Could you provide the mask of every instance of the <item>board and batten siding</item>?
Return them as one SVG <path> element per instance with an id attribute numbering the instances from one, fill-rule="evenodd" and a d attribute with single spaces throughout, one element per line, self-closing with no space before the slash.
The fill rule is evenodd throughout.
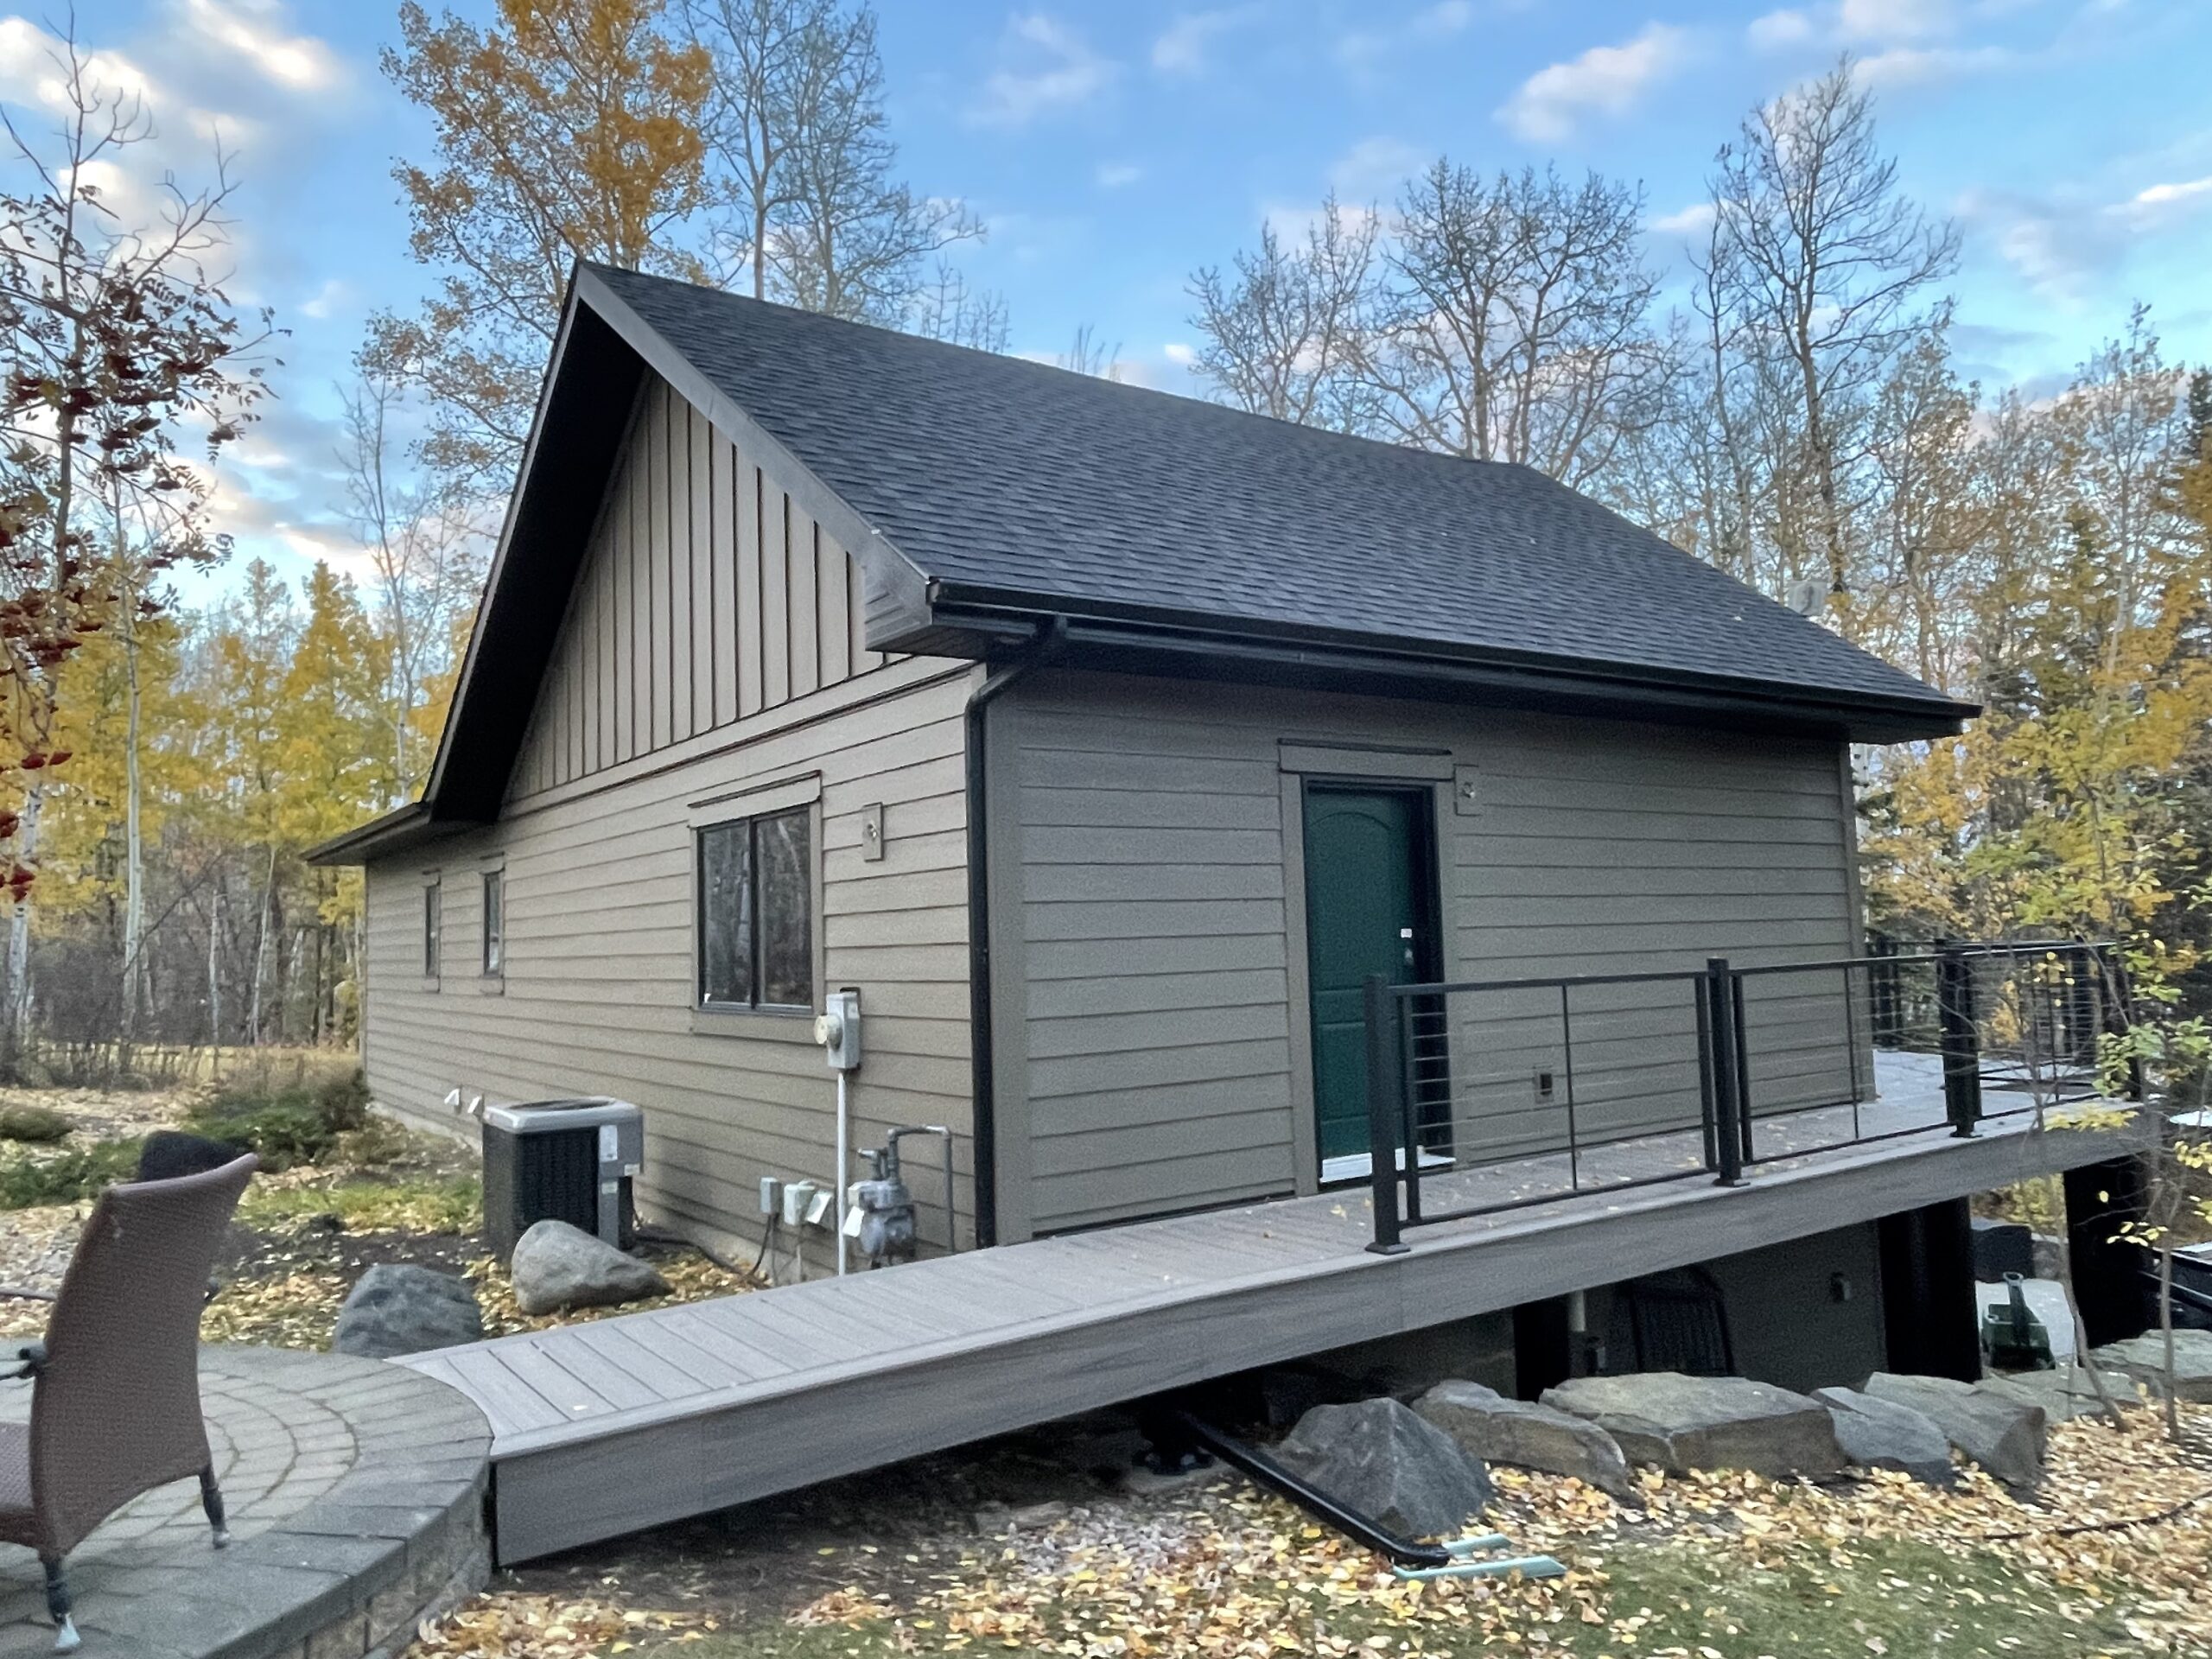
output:
<path id="1" fill-rule="evenodd" d="M 1840 742 L 1067 672 L 1027 680 L 993 709 L 992 909 L 1001 1236 L 1010 1238 L 1316 1187 L 1304 953 L 1301 778 L 1400 773 L 1430 790 L 1437 829 L 1446 976 L 1454 981 L 1699 968 L 1713 954 L 1745 964 L 1842 957 L 1857 950 L 1854 820 Z M 1580 1135 L 1619 1136 L 1697 1119 L 1694 1026 L 1686 986 L 1579 995 L 1573 1031 Z M 1507 1157 L 1560 1141 L 1564 1105 L 1536 1101 L 1535 1073 L 1563 1066 L 1554 992 L 1549 1000 L 1455 999 L 1452 1020 L 1452 1133 L 1461 1155 Z M 1761 1109 L 1777 1109 L 1853 1088 L 1859 1058 L 1839 979 L 1751 982 L 1751 1068 Z M 1455 805 L 1455 782 L 1472 779 L 1476 798 Z"/>
<path id="2" fill-rule="evenodd" d="M 639 1199 L 651 1215 L 707 1233 L 757 1235 L 760 1177 L 830 1179 L 836 1084 L 801 1015 L 715 1015 L 695 1010 L 696 830 L 702 823 L 799 798 L 812 802 L 817 833 L 817 988 L 861 987 L 868 1062 L 851 1084 L 852 1146 L 875 1147 L 895 1125 L 940 1123 L 954 1130 L 960 1237 L 973 1237 L 963 711 L 977 670 L 947 659 L 883 657 L 855 649 L 859 584 L 848 563 L 682 400 L 655 385 L 642 397 L 627 457 L 585 565 L 500 820 L 369 865 L 365 1059 L 374 1097 L 404 1117 L 454 1127 L 448 1091 L 500 1103 L 580 1094 L 613 1094 L 645 1108 L 648 1143 Z M 790 552 L 760 562 L 757 540 L 723 531 L 724 471 L 766 502 L 766 522 L 794 524 Z M 944 1193 L 931 1142 L 908 1143 L 925 1241 L 944 1245 Z M 505 971 L 481 976 L 481 875 L 503 872 Z M 442 974 L 433 982 L 422 975 L 423 888 L 433 878 L 442 887 Z M 882 856 L 867 857 L 862 823 L 881 808 Z"/>
<path id="3" fill-rule="evenodd" d="M 649 375 L 632 413 L 630 431 L 603 503 L 509 788 L 517 799 L 610 769 L 788 704 L 884 664 L 861 641 L 861 579 L 851 558 L 762 467 L 664 381 Z"/>

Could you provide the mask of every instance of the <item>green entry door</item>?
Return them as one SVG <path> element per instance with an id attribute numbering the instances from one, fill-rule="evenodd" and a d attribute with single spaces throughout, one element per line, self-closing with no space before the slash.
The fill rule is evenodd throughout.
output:
<path id="1" fill-rule="evenodd" d="M 1305 794 L 1304 852 L 1314 1088 L 1319 1155 L 1324 1163 L 1369 1151 L 1363 993 L 1365 979 L 1376 973 L 1396 983 L 1416 982 L 1434 958 L 1433 897 L 1429 891 L 1426 792 L 1411 790 L 1326 786 L 1309 785 Z"/>

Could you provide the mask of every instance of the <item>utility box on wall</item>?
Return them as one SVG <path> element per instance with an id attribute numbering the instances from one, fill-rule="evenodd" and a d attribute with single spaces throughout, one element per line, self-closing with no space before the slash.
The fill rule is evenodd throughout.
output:
<path id="1" fill-rule="evenodd" d="M 486 1239 L 502 1262 L 509 1259 L 521 1234 L 540 1219 L 561 1219 L 624 1249 L 635 1242 L 632 1185 L 643 1163 L 643 1111 L 632 1103 L 603 1096 L 530 1103 L 488 1108 L 483 1113 L 484 1204 Z"/>

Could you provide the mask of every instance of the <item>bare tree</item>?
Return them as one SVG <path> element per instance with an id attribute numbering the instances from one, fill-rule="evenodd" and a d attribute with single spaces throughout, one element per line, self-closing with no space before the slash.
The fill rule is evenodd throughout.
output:
<path id="1" fill-rule="evenodd" d="M 907 332 L 952 344 L 989 352 L 1004 353 L 1009 343 L 1009 316 L 1004 297 L 995 292 L 973 290 L 958 270 L 946 260 L 938 260 L 932 277 L 914 293 L 901 323 Z"/>
<path id="2" fill-rule="evenodd" d="M 1927 330 L 1931 289 L 1955 267 L 1959 238 L 1950 223 L 1930 219 L 1897 189 L 1895 162 L 1878 148 L 1872 102 L 1847 58 L 1820 79 L 1756 110 L 1743 122 L 1738 139 L 1719 149 L 1710 184 L 1717 215 L 1708 277 L 1723 348 L 1788 371 L 1793 431 L 1789 449 L 1772 451 L 1786 467 L 1776 503 L 1823 563 L 1834 595 L 1850 591 L 1856 515 L 1865 503 L 1856 480 L 1866 452 L 1871 406 L 1897 356 Z"/>
<path id="3" fill-rule="evenodd" d="M 694 41 L 711 56 L 715 68 L 705 136 L 726 176 L 728 213 L 722 235 L 725 276 L 749 271 L 752 293 L 843 318 L 899 324 L 928 283 L 922 262 L 950 245 L 982 236 L 982 226 L 957 203 L 918 195 L 891 177 L 897 149 L 886 130 L 883 73 L 872 11 L 863 4 L 848 12 L 839 0 L 685 0 L 684 16 Z"/>
<path id="4" fill-rule="evenodd" d="M 1417 446 L 1476 458 L 1520 461 L 1579 486 L 1605 473 L 1624 435 L 1656 419 L 1660 351 L 1649 318 L 1657 283 L 1641 257 L 1642 191 L 1594 174 L 1573 185 L 1551 170 L 1484 177 L 1441 158 L 1404 191 L 1389 264 L 1393 289 L 1379 316 L 1363 373 L 1378 395 L 1377 415 L 1385 432 Z"/>
<path id="5" fill-rule="evenodd" d="M 1365 336 L 1375 295 L 1378 218 L 1373 212 L 1346 213 L 1332 195 L 1297 245 L 1287 250 L 1274 226 L 1263 224 L 1257 250 L 1235 254 L 1229 276 L 1214 266 L 1195 271 L 1185 289 L 1197 307 L 1188 321 L 1205 340 L 1192 367 L 1221 399 L 1246 410 L 1293 422 L 1358 432 L 1368 425 L 1358 369 L 1367 355 Z"/>
<path id="6" fill-rule="evenodd" d="M 474 603 L 483 576 L 482 537 L 466 496 L 411 474 L 404 467 L 404 444 L 397 428 L 404 396 L 400 381 L 372 346 L 357 356 L 354 387 L 340 392 L 348 443 L 340 454 L 355 528 L 373 564 L 384 631 L 390 643 L 391 685 L 385 702 L 391 727 L 389 800 L 395 804 L 412 795 L 427 758 L 410 753 L 411 725 L 426 681 L 442 667 L 456 617 Z"/>
<path id="7" fill-rule="evenodd" d="M 1096 334 L 1093 325 L 1088 322 L 1077 326 L 1068 350 L 1057 355 L 1054 365 L 1075 372 L 1117 382 L 1122 378 L 1119 364 L 1120 341 L 1108 346 Z"/>

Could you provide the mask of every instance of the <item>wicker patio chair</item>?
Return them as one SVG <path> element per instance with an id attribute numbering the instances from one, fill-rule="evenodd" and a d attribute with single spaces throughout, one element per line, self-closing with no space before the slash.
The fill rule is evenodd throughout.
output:
<path id="1" fill-rule="evenodd" d="M 18 1369 L 0 1375 L 33 1379 L 29 1425 L 0 1424 L 0 1540 L 29 1546 L 41 1560 L 58 1651 L 79 1645 L 64 1566 L 65 1556 L 118 1508 L 154 1487 L 196 1473 L 217 1548 L 229 1540 L 201 1411 L 198 1375 L 199 1326 L 214 1259 L 257 1160 L 247 1154 L 213 1170 L 171 1179 L 125 1183 L 104 1191 L 86 1224 L 56 1295 L 43 1341 L 17 1346 Z"/>

